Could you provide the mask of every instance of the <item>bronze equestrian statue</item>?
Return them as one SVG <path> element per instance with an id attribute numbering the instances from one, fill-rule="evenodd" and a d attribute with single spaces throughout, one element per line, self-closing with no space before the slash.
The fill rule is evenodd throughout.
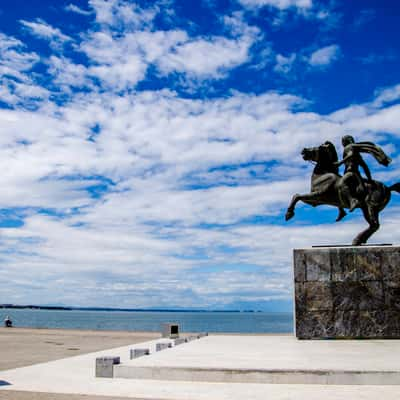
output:
<path id="1" fill-rule="evenodd" d="M 379 228 L 379 214 L 386 206 L 390 200 L 392 191 L 400 192 L 400 182 L 389 187 L 378 181 L 372 179 L 370 171 L 360 153 L 367 153 L 372 155 L 380 164 L 388 166 L 391 160 L 380 147 L 371 142 L 355 142 L 352 136 L 347 135 L 342 138 L 342 143 L 344 148 L 342 161 L 339 162 L 335 146 L 328 141 L 318 147 L 304 148 L 301 153 L 304 160 L 316 162 L 311 181 L 311 192 L 307 194 L 295 194 L 290 203 L 285 216 L 287 221 L 294 216 L 294 209 L 299 200 L 314 207 L 321 205 L 331 205 L 340 209 L 336 221 L 339 221 L 346 216 L 345 208 L 351 212 L 357 208 L 361 209 L 369 227 L 357 235 L 352 242 L 353 245 L 363 245 Z M 339 168 L 343 163 L 345 166 L 344 176 L 339 175 Z M 363 169 L 367 179 L 360 175 L 359 166 Z"/>

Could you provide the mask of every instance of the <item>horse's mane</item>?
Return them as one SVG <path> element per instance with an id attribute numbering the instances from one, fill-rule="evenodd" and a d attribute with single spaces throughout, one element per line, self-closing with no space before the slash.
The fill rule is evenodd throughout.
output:
<path id="1" fill-rule="evenodd" d="M 337 152 L 335 146 L 332 142 L 328 141 L 326 141 L 323 145 L 325 149 L 325 152 L 326 162 L 330 167 L 331 171 L 337 174 L 338 174 L 339 170 L 338 165 L 337 167 L 334 163 L 338 162 L 338 157 Z"/>

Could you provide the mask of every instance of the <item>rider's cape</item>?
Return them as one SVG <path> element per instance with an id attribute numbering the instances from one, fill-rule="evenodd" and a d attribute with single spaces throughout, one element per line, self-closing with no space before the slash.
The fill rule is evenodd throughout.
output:
<path id="1" fill-rule="evenodd" d="M 378 146 L 371 142 L 358 142 L 353 145 L 353 146 L 358 149 L 358 151 L 370 154 L 377 160 L 377 162 L 385 166 L 388 166 L 391 162 L 392 161 L 390 157 L 386 155 L 382 149 Z"/>

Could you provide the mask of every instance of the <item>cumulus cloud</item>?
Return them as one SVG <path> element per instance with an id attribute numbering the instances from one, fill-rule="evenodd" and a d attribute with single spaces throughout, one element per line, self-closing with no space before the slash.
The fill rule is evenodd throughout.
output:
<path id="1" fill-rule="evenodd" d="M 102 0 L 89 0 L 89 6 L 94 10 L 95 14 L 96 22 L 102 26 L 114 28 L 120 30 L 126 30 L 130 31 L 151 26 L 154 18 L 157 14 L 159 10 L 157 7 L 142 8 L 135 3 L 123 0 L 110 0 L 106 1 Z"/>
<path id="2" fill-rule="evenodd" d="M 331 45 L 319 49 L 313 52 L 310 56 L 308 62 L 313 67 L 326 67 L 341 57 L 341 52 L 339 45 Z"/>
<path id="3" fill-rule="evenodd" d="M 220 36 L 191 36 L 185 31 L 180 29 L 156 30 L 151 28 L 151 22 L 159 10 L 143 10 L 124 2 L 122 8 L 128 7 L 132 13 L 124 14 L 125 19 L 121 20 L 121 2 L 115 1 L 111 2 L 93 1 L 92 5 L 95 9 L 101 28 L 90 31 L 79 44 L 79 49 L 89 58 L 90 66 L 86 72 L 87 76 L 94 78 L 109 89 L 114 88 L 121 90 L 125 87 L 133 88 L 140 81 L 144 79 L 150 66 L 155 66 L 159 75 L 180 74 L 182 81 L 200 78 L 219 79 L 225 76 L 226 72 L 248 61 L 251 57 L 250 48 L 258 39 L 259 30 L 254 27 L 250 27 L 243 22 L 238 14 L 225 18 L 224 22 L 231 34 L 231 38 Z M 124 29 L 122 33 L 115 35 L 107 29 L 101 27 L 105 24 L 114 27 L 118 20 L 124 26 L 132 22 L 129 29 Z"/>
<path id="4" fill-rule="evenodd" d="M 205 40 L 201 39 L 187 42 L 177 46 L 163 58 L 160 59 L 158 63 L 161 72 L 166 73 L 174 71 L 197 75 L 218 75 L 226 69 L 230 69 L 247 61 L 249 57 L 249 48 L 253 41 L 247 37 L 242 40 L 232 40 L 217 37 L 210 40 Z"/>
<path id="5" fill-rule="evenodd" d="M 60 57 L 52 55 L 48 61 L 48 71 L 54 78 L 53 83 L 58 87 L 64 92 L 70 93 L 73 88 L 93 86 L 89 79 L 90 74 L 87 67 L 81 64 L 74 63 L 69 59 L 65 57 Z"/>

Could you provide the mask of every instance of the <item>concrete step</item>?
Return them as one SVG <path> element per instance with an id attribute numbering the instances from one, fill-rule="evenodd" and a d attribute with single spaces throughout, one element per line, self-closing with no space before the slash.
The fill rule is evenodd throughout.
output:
<path id="1" fill-rule="evenodd" d="M 114 366 L 114 378 L 178 381 L 236 383 L 291 384 L 342 385 L 400 385 L 400 364 L 396 359 L 396 354 L 400 349 L 400 340 L 328 341 L 299 341 L 289 336 L 256 336 L 252 337 L 228 336 L 210 336 L 163 351 L 138 360 L 134 360 Z"/>
<path id="2" fill-rule="evenodd" d="M 240 369 L 190 368 L 162 367 L 137 367 L 125 365 L 114 366 L 114 378 L 137 379 L 166 380 L 171 381 L 215 382 L 234 383 L 252 383 L 275 384 L 315 384 L 324 385 L 328 384 L 337 385 L 400 385 L 400 372 L 396 371 L 346 371 L 302 370 L 273 370 L 251 369 Z"/>

